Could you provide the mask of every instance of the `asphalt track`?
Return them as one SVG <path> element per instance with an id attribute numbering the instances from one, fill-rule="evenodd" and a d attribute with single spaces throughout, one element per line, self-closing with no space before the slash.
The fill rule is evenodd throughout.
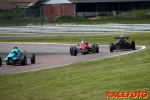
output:
<path id="1" fill-rule="evenodd" d="M 79 54 L 76 56 L 70 56 L 69 48 L 72 46 L 75 46 L 75 44 L 64 44 L 40 43 L 0 43 L 0 55 L 2 59 L 4 59 L 13 47 L 16 46 L 23 52 L 24 50 L 28 51 L 25 53 L 29 58 L 33 52 L 36 56 L 36 62 L 35 64 L 31 64 L 30 59 L 28 59 L 28 64 L 25 66 L 16 66 L 8 65 L 8 67 L 4 61 L 2 67 L 0 67 L 0 75 L 7 74 L 11 74 L 24 72 L 31 71 L 39 70 L 48 68 L 57 67 L 70 64 L 84 61 L 88 61 L 93 60 L 105 58 L 109 57 L 116 56 L 128 53 L 134 52 L 145 48 L 142 46 L 136 46 L 136 50 L 132 50 L 116 51 L 112 53 L 109 52 L 109 46 L 107 45 L 99 45 L 99 49 L 100 53 L 89 54 L 83 55 Z"/>

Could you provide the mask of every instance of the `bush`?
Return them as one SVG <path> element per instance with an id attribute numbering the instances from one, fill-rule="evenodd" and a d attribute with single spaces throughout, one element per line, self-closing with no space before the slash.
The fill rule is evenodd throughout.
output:
<path id="1" fill-rule="evenodd" d="M 13 14 L 11 13 L 3 12 L 5 13 L 1 12 L 0 17 L 0 19 L 13 19 Z"/>

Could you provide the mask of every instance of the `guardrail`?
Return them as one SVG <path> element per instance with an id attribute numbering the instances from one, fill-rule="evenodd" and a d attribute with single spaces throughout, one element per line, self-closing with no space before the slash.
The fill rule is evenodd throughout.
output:
<path id="1" fill-rule="evenodd" d="M 129 24 L 131 25 L 127 24 L 128 25 L 122 24 L 108 24 L 104 25 L 64 25 L 48 26 L 27 26 L 11 27 L 0 27 L 0 34 L 15 34 L 20 33 L 24 34 L 23 33 L 27 34 L 32 33 L 42 33 L 40 34 L 45 33 L 70 33 L 74 32 L 72 33 L 84 32 L 88 33 L 91 32 L 89 33 L 111 32 L 133 32 L 146 31 L 150 31 L 150 25 L 148 24 L 141 24 L 135 25 Z"/>

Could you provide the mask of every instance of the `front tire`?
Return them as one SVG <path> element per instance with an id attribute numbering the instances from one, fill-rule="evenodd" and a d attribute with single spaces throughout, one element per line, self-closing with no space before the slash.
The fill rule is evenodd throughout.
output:
<path id="1" fill-rule="evenodd" d="M 99 53 L 99 48 L 98 44 L 95 44 L 95 49 L 96 53 Z"/>
<path id="2" fill-rule="evenodd" d="M 27 63 L 27 59 L 26 55 L 23 55 L 21 59 L 21 63 L 22 65 L 26 65 Z"/>
<path id="3" fill-rule="evenodd" d="M 92 53 L 95 53 L 96 52 L 95 47 L 95 45 L 93 44 L 91 45 L 92 51 Z"/>
<path id="4" fill-rule="evenodd" d="M 9 65 L 8 60 L 6 60 L 6 64 Z"/>
<path id="5" fill-rule="evenodd" d="M 73 56 L 76 56 L 77 55 L 77 51 L 76 47 L 73 47 Z"/>
<path id="6" fill-rule="evenodd" d="M 12 59 L 8 57 L 7 61 L 6 59 L 6 64 L 9 65 L 11 65 L 10 60 Z"/>
<path id="7" fill-rule="evenodd" d="M 70 47 L 70 55 L 73 56 L 73 47 Z"/>
<path id="8" fill-rule="evenodd" d="M 35 54 L 32 54 L 31 61 L 31 62 L 33 65 L 36 61 Z"/>
<path id="9" fill-rule="evenodd" d="M 135 50 L 135 41 L 133 41 L 131 42 L 132 50 Z"/>
<path id="10" fill-rule="evenodd" d="M 114 45 L 111 41 L 110 46 L 110 52 L 113 52 L 114 50 Z"/>

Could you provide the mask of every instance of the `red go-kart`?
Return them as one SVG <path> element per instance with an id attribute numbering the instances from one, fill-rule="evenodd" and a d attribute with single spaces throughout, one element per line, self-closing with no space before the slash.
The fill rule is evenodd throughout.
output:
<path id="1" fill-rule="evenodd" d="M 93 44 L 90 46 L 89 47 L 88 43 L 83 43 L 85 44 L 81 44 L 79 45 L 78 43 L 78 46 L 70 47 L 70 54 L 71 56 L 75 56 L 79 53 L 83 54 L 94 53 L 99 53 L 99 49 L 98 44 Z"/>

